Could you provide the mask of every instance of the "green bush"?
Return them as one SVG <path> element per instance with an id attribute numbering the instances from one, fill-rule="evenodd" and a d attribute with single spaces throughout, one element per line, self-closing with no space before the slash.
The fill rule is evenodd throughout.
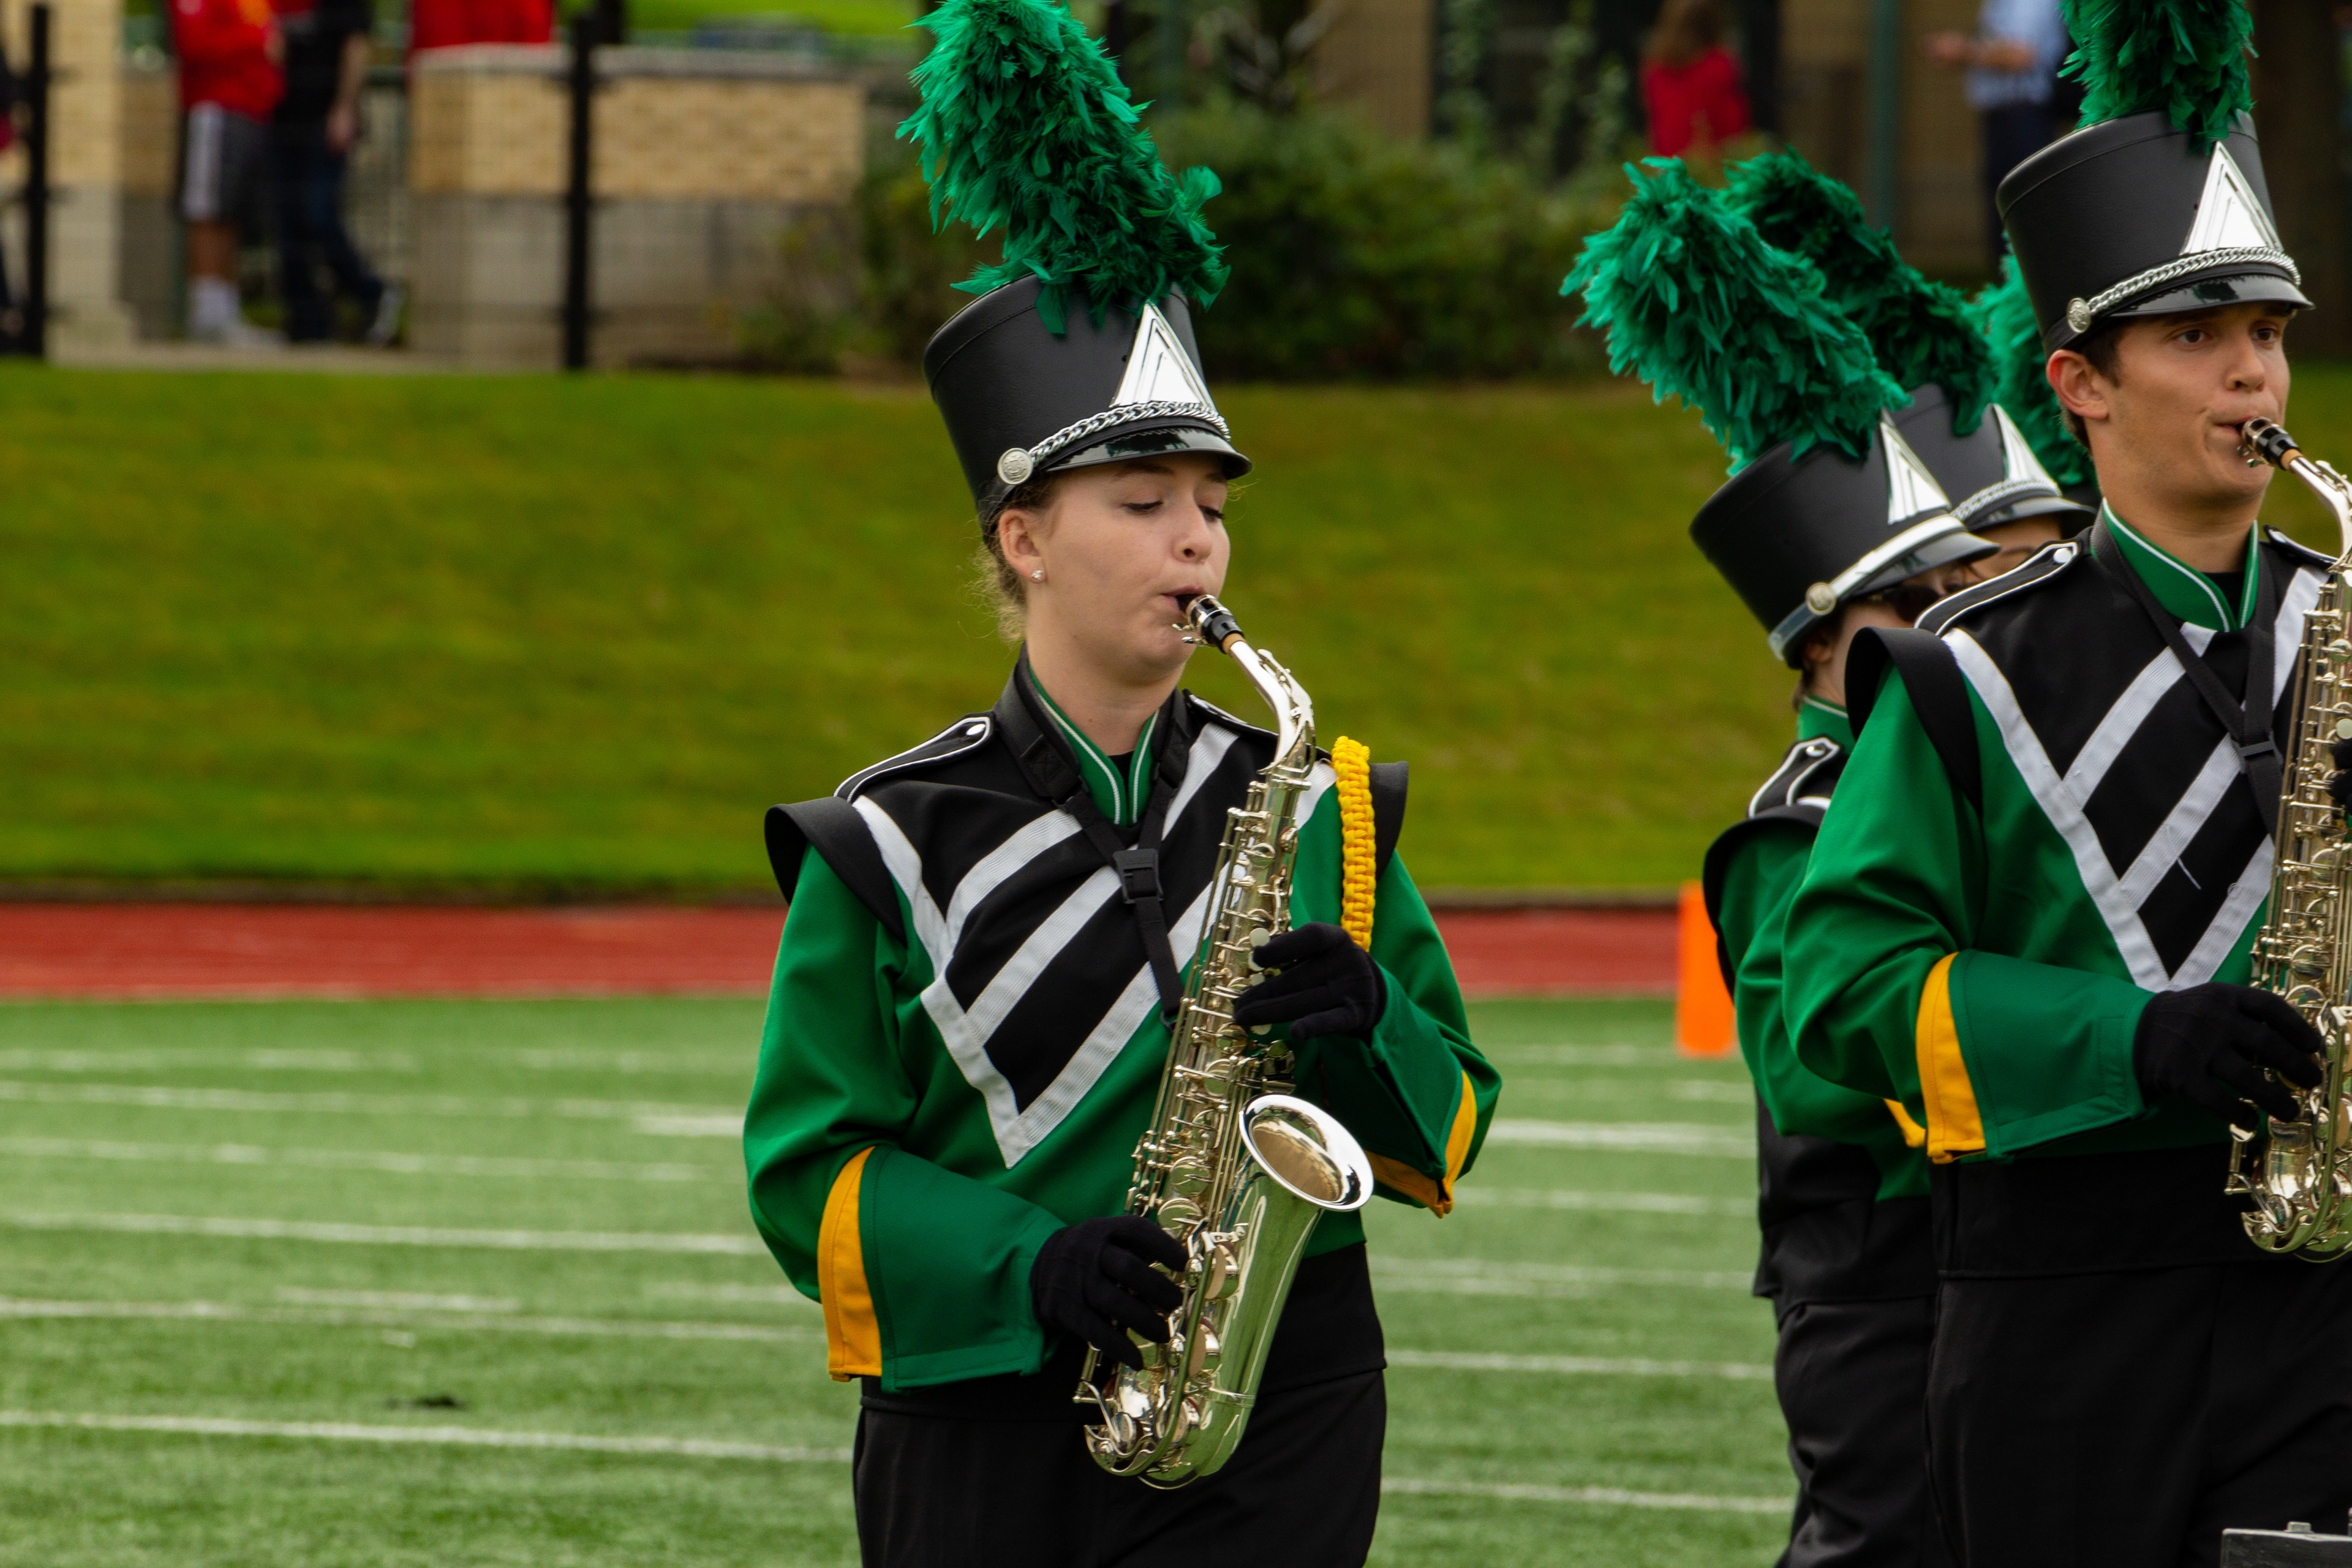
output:
<path id="1" fill-rule="evenodd" d="M 1207 163 L 1225 186 L 1206 212 L 1233 264 L 1232 281 L 1210 309 L 1194 314 L 1205 365 L 1213 377 L 1255 380 L 1484 378 L 1544 374 L 1590 368 L 1599 358 L 1590 339 L 1570 328 L 1577 310 L 1558 291 L 1585 234 L 1613 218 L 1613 201 L 1549 188 L 1524 163 L 1474 154 L 1456 144 L 1394 140 L 1349 117 L 1314 111 L 1278 119 L 1250 109 L 1189 114 L 1161 137 L 1171 164 Z"/>

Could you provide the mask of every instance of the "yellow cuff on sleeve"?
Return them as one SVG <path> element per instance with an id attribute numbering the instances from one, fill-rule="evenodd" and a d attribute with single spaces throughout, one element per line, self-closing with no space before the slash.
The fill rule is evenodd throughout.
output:
<path id="1" fill-rule="evenodd" d="M 1465 1165 L 1475 1127 L 1476 1112 L 1474 1087 L 1467 1074 L 1464 1073 L 1457 1108 L 1447 1137 L 1444 1176 L 1436 1181 L 1404 1163 L 1374 1152 L 1367 1156 L 1379 1183 L 1404 1194 L 1443 1217 L 1453 1208 L 1452 1186 Z"/>
<path id="2" fill-rule="evenodd" d="M 1949 994 L 1949 973 L 1957 953 L 1941 959 L 1930 972 L 1921 997 L 1916 1029 L 1916 1059 L 1926 1121 L 1926 1151 L 1931 1162 L 1941 1163 L 1984 1151 L 1986 1145 L 1977 1098 L 1960 1047 Z"/>
<path id="3" fill-rule="evenodd" d="M 859 1214 L 859 1194 L 864 1167 L 875 1150 L 870 1145 L 856 1153 L 842 1168 L 831 1188 L 821 1224 L 818 1249 L 820 1292 L 828 1348 L 828 1373 L 834 1380 L 845 1382 L 861 1375 L 879 1376 L 882 1372 L 879 1329 L 863 1261 Z"/>

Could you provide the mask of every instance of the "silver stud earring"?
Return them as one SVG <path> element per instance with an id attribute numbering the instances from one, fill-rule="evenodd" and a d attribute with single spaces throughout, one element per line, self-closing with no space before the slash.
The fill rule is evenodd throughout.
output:
<path id="1" fill-rule="evenodd" d="M 1042 569 L 1034 569 L 1031 574 L 1034 580 L 1040 581 L 1044 580 L 1045 574 Z"/>

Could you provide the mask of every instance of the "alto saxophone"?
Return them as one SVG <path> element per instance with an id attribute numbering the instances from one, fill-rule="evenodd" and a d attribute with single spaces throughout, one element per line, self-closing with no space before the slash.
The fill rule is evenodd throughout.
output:
<path id="1" fill-rule="evenodd" d="M 1265 1360 L 1304 1247 L 1321 1213 L 1360 1208 L 1372 1192 L 1370 1165 L 1354 1137 L 1328 1111 L 1291 1096 L 1289 1049 L 1233 1022 L 1233 1004 L 1263 977 L 1255 950 L 1287 927 L 1299 816 L 1317 760 L 1310 699 L 1287 671 L 1244 639 L 1234 617 L 1212 596 L 1192 599 L 1177 629 L 1196 645 L 1214 646 L 1234 659 L 1273 710 L 1278 727 L 1275 759 L 1253 782 L 1244 805 L 1230 811 L 1212 884 L 1212 909 L 1174 1026 L 1151 1122 L 1136 1147 L 1128 1212 L 1153 1219 L 1185 1247 L 1187 1257 L 1167 1344 L 1137 1343 L 1141 1365 L 1108 1364 L 1090 1348 L 1076 1398 L 1102 1417 L 1086 1429 L 1089 1451 L 1105 1470 L 1168 1489 L 1218 1470 L 1241 1441 Z"/>
<path id="2" fill-rule="evenodd" d="M 2251 467 L 2263 461 L 2295 475 L 2315 494 L 2339 524 L 2343 542 L 2304 625 L 2274 842 L 2273 873 L 2266 919 L 2252 947 L 2253 983 L 2284 996 L 2326 1042 L 2322 1081 L 2312 1089 L 2283 1085 L 2298 1101 L 2300 1116 L 2290 1122 L 2266 1117 L 2261 1131 L 2231 1128 L 2236 1142 L 2227 1191 L 2254 1200 L 2243 1220 L 2250 1237 L 2263 1249 L 2326 1261 L 2352 1247 L 2352 1108 L 2346 1097 L 2347 1030 L 2352 1028 L 2352 847 L 2347 847 L 2346 816 L 2329 793 L 2336 743 L 2352 739 L 2352 641 L 2346 631 L 2352 559 L 2352 484 L 2332 466 L 2305 457 L 2284 428 L 2258 417 L 2242 425 L 2241 452 Z"/>

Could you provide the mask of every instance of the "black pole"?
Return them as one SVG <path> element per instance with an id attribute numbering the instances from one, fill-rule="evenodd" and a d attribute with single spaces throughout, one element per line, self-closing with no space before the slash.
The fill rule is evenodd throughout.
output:
<path id="1" fill-rule="evenodd" d="M 593 109 L 598 25 L 595 12 L 583 8 L 570 17 L 569 130 L 568 177 L 565 202 L 565 268 L 562 309 L 562 365 L 567 372 L 583 370 L 588 366 L 591 301 L 590 265 L 593 208 L 591 188 Z"/>
<path id="2" fill-rule="evenodd" d="M 31 6 L 29 70 L 25 85 L 27 109 L 26 205 L 26 292 L 20 341 L 24 353 L 38 358 L 46 357 L 46 331 L 48 304 L 49 130 L 52 5 L 41 2 Z"/>

